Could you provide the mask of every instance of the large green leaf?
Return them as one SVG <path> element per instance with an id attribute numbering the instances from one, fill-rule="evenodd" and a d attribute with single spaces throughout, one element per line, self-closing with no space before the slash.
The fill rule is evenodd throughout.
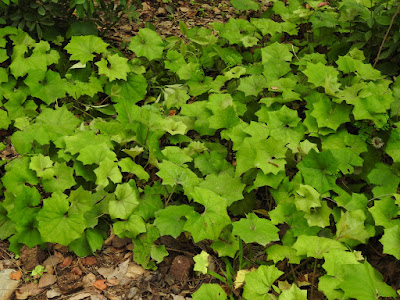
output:
<path id="1" fill-rule="evenodd" d="M 86 221 L 84 217 L 81 213 L 70 213 L 70 204 L 65 194 L 58 192 L 54 192 L 51 197 L 43 200 L 43 207 L 39 212 L 37 216 L 38 224 L 38 228 L 44 241 L 48 242 L 57 243 L 64 245 L 69 245 L 74 240 L 81 237 L 86 227 Z"/>
<path id="2" fill-rule="evenodd" d="M 109 201 L 108 207 L 111 218 L 129 219 L 128 218 L 139 204 L 137 196 L 136 190 L 131 187 L 129 183 L 118 184 L 115 193 L 116 199 Z"/>
<path id="3" fill-rule="evenodd" d="M 329 149 L 319 153 L 317 153 L 313 148 L 308 154 L 296 167 L 301 171 L 305 183 L 313 187 L 321 193 L 327 192 L 335 187 L 335 183 L 337 171 L 337 162 Z"/>
<path id="4" fill-rule="evenodd" d="M 266 300 L 270 298 L 268 294 L 275 280 L 276 280 L 284 273 L 279 270 L 274 266 L 268 266 L 262 265 L 256 270 L 246 274 L 245 277 L 245 284 L 243 294 L 244 299 Z"/>
<path id="5" fill-rule="evenodd" d="M 343 281 L 338 285 L 344 292 L 344 296 L 347 298 L 363 299 L 367 300 L 371 299 L 376 299 L 382 297 L 396 297 L 396 293 L 394 289 L 382 281 L 382 275 L 375 270 L 367 261 L 363 264 L 351 265 L 343 265 Z"/>
<path id="6" fill-rule="evenodd" d="M 100 54 L 105 53 L 107 49 L 108 44 L 102 41 L 102 39 L 98 37 L 89 35 L 91 36 L 73 36 L 70 41 L 65 48 L 70 55 L 71 53 L 71 60 L 79 60 L 81 64 L 85 64 L 89 61 L 92 61 L 95 56 L 95 53 Z"/>
<path id="7" fill-rule="evenodd" d="M 278 231 L 280 230 L 272 224 L 270 220 L 265 219 L 257 217 L 258 216 L 253 213 L 248 214 L 246 219 L 243 218 L 239 221 L 233 223 L 233 229 L 232 233 L 240 237 L 243 241 L 247 243 L 251 243 L 255 242 L 265 246 L 270 242 L 279 240 Z"/>
<path id="8" fill-rule="evenodd" d="M 152 30 L 148 28 L 141 28 L 136 36 L 132 38 L 128 49 L 132 50 L 137 56 L 142 56 L 146 57 L 149 61 L 161 58 L 163 51 L 164 47 L 164 43 L 158 34 Z"/>
<path id="9" fill-rule="evenodd" d="M 198 242 L 205 239 L 216 240 L 225 226 L 231 223 L 231 221 L 227 213 L 227 205 L 226 200 L 213 192 L 205 189 L 196 187 L 191 194 L 194 201 L 203 205 L 205 209 L 202 214 L 196 213 L 187 216 L 187 220 L 184 226 L 184 230 L 190 232 L 195 242 Z"/>

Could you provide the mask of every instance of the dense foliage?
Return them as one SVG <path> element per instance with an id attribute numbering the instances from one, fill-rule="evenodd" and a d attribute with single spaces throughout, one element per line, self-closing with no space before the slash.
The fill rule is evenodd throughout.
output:
<path id="1" fill-rule="evenodd" d="M 274 283 L 283 273 L 274 265 L 283 260 L 295 265 L 311 257 L 316 267 L 320 262 L 318 288 L 329 299 L 374 299 L 396 296 L 396 292 L 355 248 L 373 237 L 379 237 L 384 252 L 400 259 L 399 187 L 400 137 L 400 83 L 387 75 L 397 74 L 398 30 L 387 31 L 398 9 L 394 1 L 348 1 L 327 3 L 296 1 L 275 1 L 262 19 L 237 19 L 211 25 L 219 36 L 212 35 L 212 29 L 180 27 L 187 40 L 171 37 L 164 39 L 146 27 L 130 40 L 129 50 L 137 57 L 129 60 L 97 36 L 74 36 L 64 44 L 33 40 L 27 33 L 14 27 L 0 28 L 0 126 L 10 137 L 18 157 L 1 159 L 3 192 L 0 208 L 0 239 L 9 239 L 11 251 L 18 254 L 21 246 L 44 245 L 49 242 L 66 245 L 79 256 L 86 256 L 101 248 L 111 226 L 115 235 L 131 238 L 134 244 L 134 261 L 151 270 L 169 253 L 157 240 L 166 234 L 176 238 L 183 233 L 196 243 L 208 240 L 210 246 L 195 258 L 195 270 L 206 273 L 210 253 L 222 257 L 227 267 L 225 275 L 212 274 L 226 284 L 231 298 L 236 292 L 230 273 L 238 273 L 244 279 L 243 298 L 248 299 L 307 299 L 307 291 L 294 284 L 281 290 Z M 256 270 L 243 260 L 243 254 L 252 243 L 264 247 L 268 258 Z M 202 285 L 194 295 L 195 299 L 226 299 L 226 292 L 218 285 Z M 5 139 L 0 145 L 1 150 L 12 147 Z M 242 1 L 253 7 L 238 7 L 253 10 L 255 1 Z M 390 27 L 399 28 L 400 22 L 396 21 Z"/>

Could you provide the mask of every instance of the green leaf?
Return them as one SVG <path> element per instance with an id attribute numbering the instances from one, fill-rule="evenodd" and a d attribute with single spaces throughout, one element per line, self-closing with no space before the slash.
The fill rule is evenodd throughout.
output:
<path id="1" fill-rule="evenodd" d="M 165 101 L 164 103 L 167 108 L 171 108 L 174 107 L 179 108 L 187 102 L 187 101 L 190 97 L 187 93 L 187 87 L 186 89 L 184 85 L 178 84 L 174 84 L 176 85 L 171 85 L 167 86 L 164 90 L 164 97 Z"/>
<path id="2" fill-rule="evenodd" d="M 97 93 L 102 92 L 103 92 L 103 82 L 93 75 L 89 77 L 88 81 L 82 81 L 77 79 L 73 80 L 68 80 L 67 83 L 66 87 L 65 87 L 68 94 L 76 99 L 78 99 L 82 96 L 84 95 L 88 95 L 90 97 L 94 97 Z"/>
<path id="3" fill-rule="evenodd" d="M 389 166 L 385 164 L 381 163 L 377 163 L 374 169 L 369 173 L 367 177 L 370 183 L 376 185 L 372 190 L 374 196 L 376 197 L 387 194 L 396 193 L 398 186 L 400 182 L 400 178 L 394 174 Z"/>
<path id="4" fill-rule="evenodd" d="M 5 166 L 6 174 L 0 179 L 3 183 L 5 188 L 10 192 L 16 194 L 25 186 L 25 183 L 29 183 L 31 185 L 35 185 L 39 182 L 34 171 L 29 168 L 29 164 L 30 162 L 29 157 L 25 156 L 24 157 L 16 158 L 14 159 Z"/>
<path id="5" fill-rule="evenodd" d="M 220 285 L 216 284 L 202 284 L 200 288 L 195 292 L 194 292 L 192 296 L 194 300 L 213 299 L 211 300 L 223 300 L 227 299 L 227 296 L 225 292 Z"/>
<path id="6" fill-rule="evenodd" d="M 392 227 L 384 229 L 384 233 L 380 241 L 382 243 L 383 247 L 383 253 L 390 254 L 397 258 L 396 259 L 400 260 L 400 227 L 397 225 Z"/>
<path id="7" fill-rule="evenodd" d="M 276 244 L 269 246 L 266 250 L 266 251 L 268 255 L 268 260 L 272 260 L 275 264 L 287 258 L 290 263 L 295 264 L 299 264 L 301 260 L 301 257 L 297 255 L 297 254 L 296 250 L 289 246 L 285 246 L 277 244 Z"/>
<path id="8" fill-rule="evenodd" d="M 61 163 L 55 162 L 53 169 L 54 174 L 52 177 L 44 178 L 42 180 L 43 187 L 45 191 L 49 193 L 52 192 L 63 192 L 76 184 L 73 174 L 74 171 L 73 168 L 67 166 L 65 162 Z"/>
<path id="9" fill-rule="evenodd" d="M 250 95 L 257 97 L 267 86 L 267 82 L 264 76 L 262 75 L 250 75 L 252 76 L 245 77 L 241 77 L 240 79 L 240 83 L 237 89 L 240 91 L 244 92 L 246 96 L 252 96 Z"/>
<path id="10" fill-rule="evenodd" d="M 350 264 L 354 265 L 359 264 L 355 252 L 351 252 L 340 250 L 335 249 L 323 254 L 324 260 L 323 268 L 326 270 L 327 275 L 336 276 L 340 276 L 342 272 L 342 269 L 343 265 L 350 265 Z"/>
<path id="11" fill-rule="evenodd" d="M 86 227 L 86 221 L 83 215 L 78 213 L 69 213 L 69 206 L 70 204 L 65 194 L 58 192 L 54 192 L 51 197 L 43 200 L 43 207 L 39 212 L 37 216 L 38 224 L 38 228 L 44 241 L 48 242 L 57 243 L 64 245 L 69 245 L 74 240 L 81 237 Z"/>
<path id="12" fill-rule="evenodd" d="M 207 270 L 209 265 L 209 259 L 210 255 L 207 252 L 203 251 L 201 253 L 193 257 L 194 262 L 195 262 L 193 270 L 199 272 L 203 274 L 207 274 Z"/>
<path id="13" fill-rule="evenodd" d="M 151 259 L 151 254 L 152 250 L 155 246 L 154 243 L 160 236 L 157 228 L 153 227 L 155 226 L 148 225 L 146 233 L 139 235 L 137 238 L 133 239 L 134 247 L 134 261 L 140 264 L 147 269 L 155 269 L 155 263 Z"/>
<path id="14" fill-rule="evenodd" d="M 219 31 L 220 36 L 228 40 L 230 44 L 237 44 L 242 45 L 242 39 L 248 36 L 252 36 L 256 29 L 251 23 L 246 20 L 240 19 L 230 18 L 228 22 L 224 24 L 216 22 L 213 23 L 213 29 Z"/>
<path id="15" fill-rule="evenodd" d="M 396 163 L 400 162 L 400 123 L 396 123 L 394 124 L 395 128 L 391 130 L 389 139 L 387 142 L 386 146 L 385 151 L 388 155 L 392 157 L 393 161 Z"/>
<path id="16" fill-rule="evenodd" d="M 158 34 L 152 30 L 147 28 L 143 28 L 139 30 L 137 35 L 132 38 L 130 43 L 129 48 L 132 51 L 138 56 L 142 56 L 146 57 L 150 61 L 157 59 L 161 59 L 164 47 L 164 43 Z"/>
<path id="17" fill-rule="evenodd" d="M 168 118 L 162 120 L 160 125 L 160 129 L 164 130 L 170 134 L 173 135 L 181 134 L 179 135 L 185 135 L 189 129 L 187 125 L 183 122 L 174 120 L 172 117 L 168 117 Z"/>
<path id="18" fill-rule="evenodd" d="M 302 72 L 308 77 L 308 81 L 313 84 L 317 87 L 324 87 L 327 94 L 333 95 L 338 90 L 340 85 L 338 82 L 338 77 L 339 73 L 334 67 L 330 66 L 326 66 L 320 62 L 318 63 L 307 63 L 306 69 Z"/>
<path id="19" fill-rule="evenodd" d="M 30 169 L 34 170 L 36 172 L 37 176 L 42 178 L 45 179 L 49 179 L 53 177 L 54 176 L 53 161 L 47 156 L 43 156 L 42 154 L 38 154 L 38 155 L 32 157 L 29 165 Z"/>
<path id="20" fill-rule="evenodd" d="M 292 284 L 290 289 L 282 291 L 282 293 L 279 297 L 279 300 L 307 300 L 307 291 L 305 290 L 301 290 L 297 285 L 293 284 Z"/>
<path id="21" fill-rule="evenodd" d="M 119 167 L 120 167 L 122 172 L 126 172 L 131 173 L 136 175 L 139 179 L 147 181 L 150 177 L 150 176 L 141 165 L 136 164 L 132 159 L 127 157 L 122 159 L 118 162 Z"/>
<path id="22" fill-rule="evenodd" d="M 316 120 L 319 128 L 326 127 L 332 129 L 336 131 L 340 125 L 350 121 L 350 117 L 349 116 L 352 108 L 345 104 L 338 104 L 333 102 L 326 97 L 317 102 L 313 104 L 313 109 L 311 114 Z"/>
<path id="23" fill-rule="evenodd" d="M 139 204 L 137 196 L 136 190 L 131 187 L 129 183 L 124 183 L 122 184 L 118 184 L 115 191 L 116 200 L 110 200 L 108 206 L 110 217 L 113 218 L 127 219 L 133 212 Z"/>
<path id="24" fill-rule="evenodd" d="M 197 187 L 196 186 L 191 194 L 194 201 L 202 205 L 206 208 L 202 214 L 196 213 L 187 216 L 187 220 L 184 229 L 191 233 L 194 241 L 198 242 L 205 239 L 216 240 L 225 226 L 231 223 L 231 221 L 227 213 L 227 207 L 226 200 L 211 191 Z"/>
<path id="25" fill-rule="evenodd" d="M 256 2 L 252 0 L 232 0 L 230 1 L 233 7 L 240 10 L 258 10 L 260 9 L 260 5 Z"/>
<path id="26" fill-rule="evenodd" d="M 169 161 L 164 161 L 161 163 L 159 163 L 159 172 L 155 173 L 163 180 L 163 185 L 168 185 L 173 187 L 178 184 L 182 185 L 186 189 L 190 190 L 200 182 L 200 178 L 197 177 L 195 173 L 194 173 L 189 169 L 175 164 Z"/>
<path id="27" fill-rule="evenodd" d="M 372 215 L 374 219 L 376 226 L 382 226 L 387 229 L 392 227 L 396 225 L 400 225 L 400 220 L 396 219 L 399 214 L 399 208 L 396 204 L 394 199 L 386 196 L 381 198 L 383 199 L 378 199 L 374 201 L 374 206 L 368 209 Z"/>
<path id="28" fill-rule="evenodd" d="M 73 252 L 80 257 L 85 257 L 91 255 L 93 255 L 96 250 L 100 250 L 104 242 L 104 238 L 102 232 L 97 229 L 87 228 L 84 233 L 83 236 L 73 241 L 69 245 L 69 250 Z"/>
<path id="29" fill-rule="evenodd" d="M 337 228 L 336 231 L 337 240 L 343 242 L 347 242 L 352 239 L 357 240 L 365 244 L 370 235 L 366 230 L 364 222 L 366 218 L 365 213 L 361 210 L 356 210 L 354 211 L 348 211 L 344 213 L 343 212 L 339 221 L 336 225 Z"/>
<path id="30" fill-rule="evenodd" d="M 213 113 L 213 116 L 209 117 L 208 120 L 211 128 L 215 129 L 226 128 L 230 128 L 238 124 L 240 120 L 237 115 L 236 108 L 233 101 L 232 97 L 228 94 L 211 94 L 205 106 Z"/>
<path id="31" fill-rule="evenodd" d="M 314 236 L 310 236 L 300 235 L 297 240 L 293 246 L 293 248 L 297 251 L 297 255 L 305 255 L 308 257 L 323 258 L 323 254 L 335 249 L 340 250 L 344 250 L 348 249 L 341 243 L 335 240 L 330 239 L 322 237 Z"/>
<path id="32" fill-rule="evenodd" d="M 318 153 L 313 149 L 311 149 L 307 156 L 296 166 L 300 170 L 306 184 L 311 186 L 315 188 L 318 192 L 323 193 L 335 188 L 335 184 L 337 169 L 337 162 L 330 151 L 328 150 Z"/>
<path id="33" fill-rule="evenodd" d="M 284 171 L 286 162 L 285 158 L 287 149 L 283 141 L 278 141 L 271 137 L 266 140 L 255 137 L 253 138 L 245 138 L 236 155 L 237 160 L 236 173 L 239 176 L 245 172 L 252 168 L 260 168 L 265 174 L 270 173 L 277 174 L 281 171 Z"/>
<path id="34" fill-rule="evenodd" d="M 268 124 L 269 131 L 271 136 L 277 140 L 280 140 L 291 143 L 293 145 L 297 145 L 303 139 L 305 130 L 303 125 L 299 122 L 302 120 L 298 117 L 297 111 L 289 109 L 287 106 L 283 105 L 279 110 L 267 112 L 268 118 L 261 118 L 261 115 L 259 115 L 259 120 L 264 122 Z"/>
<path id="35" fill-rule="evenodd" d="M 12 59 L 12 63 L 10 65 L 10 73 L 16 78 L 25 76 L 26 74 L 30 74 L 33 70 L 40 72 L 46 72 L 49 66 L 55 63 L 57 63 L 60 57 L 58 51 L 54 50 L 50 50 L 50 44 L 45 41 L 41 41 L 38 43 L 32 43 L 29 41 L 30 37 L 24 37 L 20 37 L 28 44 L 23 44 L 15 45 L 13 49 Z"/>
<path id="36" fill-rule="evenodd" d="M 250 272 L 245 275 L 245 283 L 243 295 L 244 299 L 252 299 L 259 300 L 266 299 L 264 300 L 270 299 L 268 294 L 273 284 L 283 273 L 274 266 L 269 266 L 261 265 L 257 270 Z"/>
<path id="37" fill-rule="evenodd" d="M 111 96 L 111 101 L 116 102 L 129 101 L 129 103 L 134 104 L 144 99 L 147 92 L 147 86 L 148 86 L 146 78 L 142 74 L 138 75 L 133 73 L 128 73 L 126 80 L 120 80 L 113 82 L 106 86 L 106 93 Z"/>
<path id="38" fill-rule="evenodd" d="M 124 57 L 119 56 L 118 54 L 113 54 L 115 55 L 109 55 L 106 59 L 102 58 L 99 62 L 95 63 L 98 67 L 98 73 L 101 75 L 105 75 L 108 77 L 109 81 L 113 81 L 117 79 L 127 80 L 127 75 L 130 70 L 130 68 L 128 64 L 128 60 Z"/>
<path id="39" fill-rule="evenodd" d="M 24 81 L 27 86 L 29 86 L 32 96 L 39 98 L 43 101 L 48 105 L 52 103 L 61 98 L 65 97 L 67 88 L 65 80 L 60 77 L 59 73 L 49 70 L 46 72 L 38 70 L 32 70 Z"/>
<path id="40" fill-rule="evenodd" d="M 127 237 L 132 239 L 137 237 L 140 234 L 146 232 L 146 225 L 142 217 L 139 216 L 135 214 L 131 214 L 127 220 L 125 221 L 118 221 L 113 223 L 113 233 L 117 235 L 117 236 L 121 238 L 125 238 Z"/>
<path id="41" fill-rule="evenodd" d="M 231 231 L 226 229 L 221 233 L 221 234 L 219 239 L 215 241 L 211 244 L 211 248 L 215 251 L 217 252 L 220 257 L 227 256 L 233 258 L 234 258 L 236 254 L 239 249 L 239 239 L 233 235 Z"/>
<path id="42" fill-rule="evenodd" d="M 279 229 L 272 224 L 270 220 L 264 219 L 258 217 L 253 213 L 251 213 L 246 216 L 246 219 L 243 218 L 239 221 L 233 223 L 233 229 L 232 233 L 240 237 L 243 241 L 247 243 L 251 243 L 255 242 L 261 245 L 265 246 L 273 241 L 278 241 L 279 239 L 278 233 Z"/>
<path id="43" fill-rule="evenodd" d="M 153 246 L 151 249 L 150 255 L 152 259 L 154 259 L 159 265 L 162 261 L 163 263 L 164 257 L 165 257 L 169 255 L 168 251 L 166 250 L 164 245 L 159 246 L 153 245 Z"/>
<path id="44" fill-rule="evenodd" d="M 243 199 L 243 191 L 246 185 L 242 183 L 239 177 L 233 177 L 226 172 L 219 174 L 211 174 L 206 177 L 205 180 L 200 183 L 199 187 L 210 190 L 214 192 L 220 196 L 226 199 L 228 206 L 237 201 Z"/>
<path id="45" fill-rule="evenodd" d="M 11 123 L 11 121 L 9 117 L 7 112 L 3 110 L 0 109 L 0 129 L 5 129 L 6 131 Z"/>
<path id="46" fill-rule="evenodd" d="M 161 151 L 163 155 L 165 155 L 168 160 L 176 164 L 181 165 L 182 165 L 193 160 L 190 156 L 186 154 L 185 150 L 178 147 L 172 146 L 167 146 Z"/>
<path id="47" fill-rule="evenodd" d="M 344 298 L 366 299 L 364 300 L 372 299 L 376 299 L 382 297 L 396 297 L 396 293 L 394 289 L 382 281 L 382 275 L 373 268 L 369 263 L 365 262 L 364 264 L 352 265 L 344 265 L 342 270 L 343 274 L 343 281 L 338 285 L 344 292 Z"/>
<path id="48" fill-rule="evenodd" d="M 186 221 L 185 218 L 193 213 L 194 211 L 193 207 L 186 205 L 170 205 L 164 209 L 158 210 L 155 214 L 156 217 L 154 221 L 154 225 L 159 229 L 161 235 L 170 235 L 174 238 L 176 238 L 183 232 L 183 228 Z"/>
<path id="49" fill-rule="evenodd" d="M 81 64 L 85 64 L 89 61 L 92 61 L 95 56 L 94 53 L 101 54 L 106 52 L 108 44 L 103 42 L 101 38 L 94 36 L 73 36 L 70 41 L 65 48 L 69 54 L 71 54 L 70 60 L 79 60 Z"/>
<path id="50" fill-rule="evenodd" d="M 98 168 L 94 170 L 94 174 L 95 173 L 97 178 L 96 180 L 96 184 L 105 187 L 109 184 L 109 180 L 110 180 L 114 183 L 120 183 L 122 180 L 122 176 L 118 167 L 118 164 L 108 158 L 106 158 L 102 161 L 101 161 Z"/>

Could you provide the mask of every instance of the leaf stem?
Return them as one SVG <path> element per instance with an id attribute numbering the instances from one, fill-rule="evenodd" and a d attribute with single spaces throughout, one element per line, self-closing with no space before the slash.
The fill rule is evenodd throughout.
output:
<path id="1" fill-rule="evenodd" d="M 315 258 L 314 267 L 312 278 L 311 287 L 310 298 L 311 300 L 313 299 L 314 289 L 315 276 L 316 272 L 317 264 L 318 260 L 319 259 Z"/>
<path id="2" fill-rule="evenodd" d="M 168 199 L 166 201 L 165 206 L 167 206 L 172 197 L 172 195 L 173 195 L 175 190 L 177 186 L 177 183 L 176 183 L 173 188 L 170 194 L 169 195 Z"/>
<path id="3" fill-rule="evenodd" d="M 379 60 L 380 55 L 389 33 L 393 24 L 394 20 L 399 13 L 400 11 L 400 4 L 399 4 L 396 11 L 392 17 L 391 21 L 383 39 L 373 65 L 373 67 L 374 69 L 376 65 Z"/>

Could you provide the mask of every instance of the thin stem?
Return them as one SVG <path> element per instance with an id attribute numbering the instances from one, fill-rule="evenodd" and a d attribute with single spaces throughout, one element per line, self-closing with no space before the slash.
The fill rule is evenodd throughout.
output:
<path id="1" fill-rule="evenodd" d="M 314 287 L 315 277 L 317 265 L 318 260 L 319 259 L 315 258 L 314 268 L 312 278 L 311 287 L 310 298 L 311 300 L 313 299 Z"/>
<path id="2" fill-rule="evenodd" d="M 177 186 L 177 185 L 176 183 L 172 190 L 170 194 L 169 195 L 168 199 L 166 201 L 165 206 L 167 206 L 172 197 L 172 195 L 173 195 L 175 190 Z"/>
<path id="3" fill-rule="evenodd" d="M 373 67 L 375 68 L 376 65 L 379 60 L 380 55 L 389 33 L 393 24 L 394 20 L 399 13 L 400 11 L 400 4 L 399 4 L 395 13 L 392 17 L 391 21 L 383 39 L 381 44 L 377 55 L 374 62 Z"/>
<path id="4" fill-rule="evenodd" d="M 377 196 L 368 200 L 368 202 L 381 198 L 381 197 L 392 196 L 395 194 L 393 193 L 389 193 L 391 194 L 385 194 Z"/>

